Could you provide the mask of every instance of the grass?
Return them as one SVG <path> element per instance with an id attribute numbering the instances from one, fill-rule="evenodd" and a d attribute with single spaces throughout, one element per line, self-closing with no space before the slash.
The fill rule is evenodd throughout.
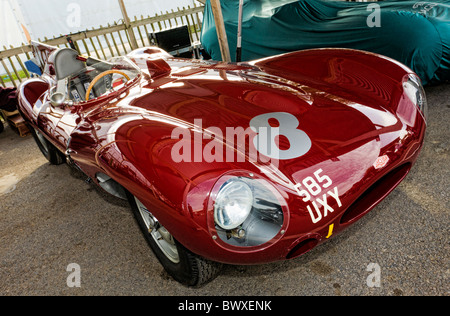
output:
<path id="1" fill-rule="evenodd" d="M 6 74 L 2 74 L 4 75 L 1 75 L 2 80 L 6 83 L 11 82 L 11 78 Z M 18 71 L 20 78 L 23 79 L 27 78 L 25 71 L 21 70 L 19 71 Z M 18 80 L 17 76 L 14 72 L 12 75 L 14 81 Z"/>

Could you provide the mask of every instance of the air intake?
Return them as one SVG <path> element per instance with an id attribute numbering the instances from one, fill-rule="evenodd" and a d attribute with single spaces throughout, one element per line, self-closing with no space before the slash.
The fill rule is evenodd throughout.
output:
<path id="1" fill-rule="evenodd" d="M 377 205 L 397 187 L 407 175 L 411 168 L 411 164 L 409 163 L 395 169 L 382 178 L 360 196 L 356 202 L 349 207 L 342 217 L 340 223 L 343 225 L 352 224 L 357 221 L 373 209 Z"/>

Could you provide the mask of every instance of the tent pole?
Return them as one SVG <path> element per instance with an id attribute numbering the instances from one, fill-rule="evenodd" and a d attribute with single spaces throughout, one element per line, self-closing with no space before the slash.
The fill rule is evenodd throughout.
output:
<path id="1" fill-rule="evenodd" d="M 214 16 L 217 31 L 222 57 L 222 62 L 231 62 L 231 56 L 228 43 L 226 31 L 220 3 L 220 0 L 211 0 L 211 5 Z"/>
<path id="2" fill-rule="evenodd" d="M 237 43 L 236 58 L 236 62 L 241 62 L 242 60 L 242 30 L 243 16 L 243 12 L 244 0 L 240 0 L 239 7 L 239 15 L 238 30 Z"/>
<path id="3" fill-rule="evenodd" d="M 126 28 L 127 33 L 129 34 L 130 40 L 130 45 L 134 51 L 136 48 L 137 50 L 138 46 L 137 41 L 132 27 L 131 26 L 130 18 L 129 18 L 124 2 L 124 0 L 118 0 L 119 2 L 120 8 L 124 19 L 124 23 Z"/>

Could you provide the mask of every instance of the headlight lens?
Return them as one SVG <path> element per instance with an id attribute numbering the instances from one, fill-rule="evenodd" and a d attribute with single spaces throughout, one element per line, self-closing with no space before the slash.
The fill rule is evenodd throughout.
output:
<path id="1" fill-rule="evenodd" d="M 229 181 L 223 186 L 218 195 L 215 204 L 215 209 L 214 213 L 215 221 L 220 227 L 226 230 L 230 230 L 235 229 L 244 223 L 250 214 L 253 203 L 253 193 L 249 186 L 245 182 L 237 180 L 239 181 Z"/>
<path id="2" fill-rule="evenodd" d="M 252 178 L 234 176 L 227 176 L 217 184 L 218 192 L 214 204 L 214 220 L 215 226 L 214 233 L 224 242 L 230 245 L 238 247 L 251 247 L 263 245 L 274 239 L 282 230 L 284 223 L 284 217 L 283 208 L 281 204 L 286 205 L 283 199 L 275 188 L 265 180 Z"/>
<path id="3" fill-rule="evenodd" d="M 404 92 L 409 98 L 419 109 L 423 115 L 426 121 L 428 114 L 428 105 L 425 91 L 419 77 L 411 73 L 403 83 Z"/>

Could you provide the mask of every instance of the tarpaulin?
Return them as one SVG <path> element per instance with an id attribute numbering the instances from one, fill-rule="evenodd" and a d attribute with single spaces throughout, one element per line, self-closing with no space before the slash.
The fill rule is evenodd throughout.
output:
<path id="1" fill-rule="evenodd" d="M 403 1 L 362 2 L 362 3 L 336 1 L 304 0 L 244 0 L 242 40 L 242 61 L 248 61 L 293 51 L 317 48 L 332 47 L 357 49 L 372 52 L 390 57 L 408 66 L 420 76 L 424 84 L 450 80 L 450 0 L 438 0 L 431 2 Z M 213 59 L 222 60 L 210 0 L 206 1 L 202 38 L 202 44 Z M 230 49 L 233 57 L 237 44 L 239 0 L 221 1 Z"/>
<path id="2" fill-rule="evenodd" d="M 17 98 L 17 90 L 14 88 L 6 88 L 0 87 L 0 110 L 4 110 L 9 112 L 13 112 L 17 110 L 18 103 Z"/>

